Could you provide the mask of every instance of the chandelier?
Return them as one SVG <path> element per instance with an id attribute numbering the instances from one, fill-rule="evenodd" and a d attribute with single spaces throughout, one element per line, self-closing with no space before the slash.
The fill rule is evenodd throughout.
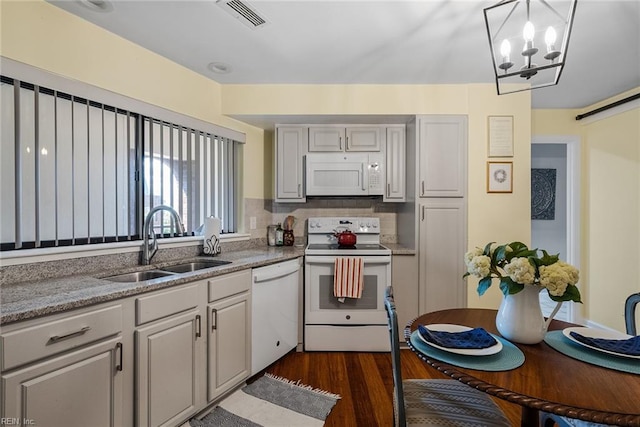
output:
<path id="1" fill-rule="evenodd" d="M 565 64 L 568 44 L 572 28 L 577 0 L 503 0 L 492 6 L 484 9 L 484 16 L 492 57 L 498 95 L 533 89 L 557 84 Z M 513 83 L 528 83 L 528 85 L 504 86 Z"/>

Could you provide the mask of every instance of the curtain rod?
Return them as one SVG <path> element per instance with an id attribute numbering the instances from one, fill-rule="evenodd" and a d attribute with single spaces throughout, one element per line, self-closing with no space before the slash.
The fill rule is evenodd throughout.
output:
<path id="1" fill-rule="evenodd" d="M 590 116 L 601 112 L 618 106 L 632 101 L 640 98 L 640 93 L 638 93 L 628 97 L 604 106 L 582 114 L 577 115 L 575 118 L 577 121 Z"/>

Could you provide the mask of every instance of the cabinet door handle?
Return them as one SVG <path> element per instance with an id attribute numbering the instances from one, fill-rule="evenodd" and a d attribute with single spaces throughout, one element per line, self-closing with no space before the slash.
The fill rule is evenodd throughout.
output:
<path id="1" fill-rule="evenodd" d="M 55 343 L 82 335 L 91 330 L 91 327 L 87 326 L 84 327 L 80 329 L 80 330 L 63 335 L 58 335 L 50 337 L 49 342 L 51 343 Z"/>
<path id="2" fill-rule="evenodd" d="M 116 346 L 116 351 L 119 351 L 119 362 L 116 366 L 116 370 L 118 371 L 122 371 L 123 369 L 123 344 L 121 343 L 117 343 Z"/>
<path id="3" fill-rule="evenodd" d="M 195 336 L 197 338 L 201 337 L 201 317 L 200 315 L 196 315 L 197 329 Z"/>
<path id="4" fill-rule="evenodd" d="M 390 185 L 390 183 L 387 183 L 387 196 L 388 198 L 391 194 Z"/>
<path id="5" fill-rule="evenodd" d="M 217 328 L 217 309 L 212 309 L 212 331 L 216 330 Z"/>
<path id="6" fill-rule="evenodd" d="M 298 184 L 298 197 L 301 197 L 301 184 Z"/>
<path id="7" fill-rule="evenodd" d="M 342 150 L 342 137 L 339 137 L 339 149 Z"/>
<path id="8" fill-rule="evenodd" d="M 425 207 L 423 206 L 421 206 L 421 220 L 424 221 L 425 217 Z"/>
<path id="9" fill-rule="evenodd" d="M 349 150 L 349 138 L 347 135 L 346 139 L 346 143 L 345 146 L 346 150 Z"/>
<path id="10" fill-rule="evenodd" d="M 424 195 L 425 191 L 424 186 L 424 180 L 422 180 L 421 183 L 421 195 Z"/>

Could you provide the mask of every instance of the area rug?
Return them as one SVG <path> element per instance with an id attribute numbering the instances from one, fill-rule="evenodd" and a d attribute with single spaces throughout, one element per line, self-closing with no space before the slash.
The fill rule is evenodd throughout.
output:
<path id="1" fill-rule="evenodd" d="M 194 419 L 190 420 L 191 427 L 280 427 L 284 426 L 309 427 L 323 426 L 325 420 L 340 397 L 339 395 L 318 389 L 267 373 L 256 381 L 238 390 L 225 399 L 210 413 L 200 420 Z"/>

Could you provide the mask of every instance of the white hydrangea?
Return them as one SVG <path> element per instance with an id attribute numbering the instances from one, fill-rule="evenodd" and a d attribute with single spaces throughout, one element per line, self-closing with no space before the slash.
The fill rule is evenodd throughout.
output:
<path id="1" fill-rule="evenodd" d="M 565 292 L 568 285 L 574 278 L 577 281 L 578 272 L 574 267 L 562 262 L 558 262 L 549 266 L 542 266 L 539 268 L 540 274 L 540 284 L 547 289 L 550 295 L 557 296 L 562 296 Z"/>
<path id="2" fill-rule="evenodd" d="M 491 259 L 487 256 L 483 255 L 479 255 L 472 258 L 468 264 L 468 272 L 480 278 L 488 277 L 490 273 Z"/>
<path id="3" fill-rule="evenodd" d="M 535 279 L 535 267 L 531 264 L 527 258 L 522 257 L 512 258 L 511 262 L 505 265 L 504 268 L 505 273 L 515 282 L 521 284 L 533 284 Z"/>
<path id="4" fill-rule="evenodd" d="M 569 264 L 562 261 L 558 261 L 555 265 L 559 265 L 567 274 L 569 278 L 568 284 L 572 285 L 576 285 L 578 283 L 579 279 L 579 270 L 573 266 Z"/>
<path id="5" fill-rule="evenodd" d="M 483 255 L 483 250 L 480 248 L 475 248 L 466 253 L 465 252 L 464 259 L 465 265 L 468 267 L 474 257 Z"/>

